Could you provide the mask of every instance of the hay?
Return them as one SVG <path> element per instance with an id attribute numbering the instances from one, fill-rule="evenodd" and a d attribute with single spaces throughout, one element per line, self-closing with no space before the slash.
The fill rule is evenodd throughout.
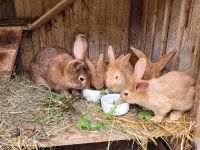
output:
<path id="1" fill-rule="evenodd" d="M 82 129 L 77 128 L 76 123 L 81 117 L 91 121 L 93 126 L 103 119 L 105 116 L 101 109 L 99 104 L 88 102 L 79 96 L 73 96 L 65 102 L 63 108 L 63 103 L 52 101 L 57 98 L 53 98 L 54 94 L 32 83 L 28 75 L 21 75 L 20 77 L 16 76 L 11 80 L 6 82 L 4 81 L 0 81 L 0 149 L 15 149 L 17 148 L 22 149 L 37 148 L 38 143 L 42 140 L 50 138 L 60 133 L 71 131 L 78 131 Z M 100 128 L 101 132 L 109 132 L 111 137 L 114 134 L 122 134 L 128 137 L 126 139 L 134 139 L 145 148 L 145 144 L 149 139 L 156 143 L 154 139 L 160 137 L 164 139 L 166 137 L 173 136 L 173 139 L 182 139 L 182 142 L 180 146 L 186 146 L 193 138 L 191 131 L 194 126 L 194 120 L 187 114 L 182 117 L 179 121 L 171 122 L 167 118 L 162 124 L 157 124 L 150 121 L 138 120 L 137 117 L 137 110 L 133 107 L 128 114 L 120 117 L 112 117 L 105 121 L 105 128 Z"/>

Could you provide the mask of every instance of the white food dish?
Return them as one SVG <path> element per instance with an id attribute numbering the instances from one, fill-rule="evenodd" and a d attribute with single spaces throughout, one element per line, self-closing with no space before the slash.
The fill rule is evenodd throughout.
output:
<path id="1" fill-rule="evenodd" d="M 107 114 L 113 106 L 113 102 L 115 101 L 115 102 L 119 100 L 120 98 L 120 94 L 110 94 L 103 96 L 101 99 L 101 104 L 103 111 L 103 112 Z M 117 107 L 114 114 L 112 115 L 117 116 L 118 116 L 126 114 L 129 110 L 129 108 L 130 104 L 124 102 L 120 102 L 117 106 Z"/>
<path id="2" fill-rule="evenodd" d="M 99 102 L 100 98 L 101 100 L 102 95 L 102 91 L 100 90 L 85 89 L 83 91 L 83 97 L 88 101 Z M 105 93 L 108 94 L 109 94 L 109 90 L 107 89 L 105 89 Z"/>

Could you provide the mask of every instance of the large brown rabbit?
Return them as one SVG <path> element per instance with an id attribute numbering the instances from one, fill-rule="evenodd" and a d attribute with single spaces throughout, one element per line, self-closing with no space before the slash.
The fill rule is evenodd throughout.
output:
<path id="1" fill-rule="evenodd" d="M 61 47 L 53 46 L 54 47 L 49 47 L 44 49 L 38 53 L 31 63 L 30 66 L 30 70 L 32 79 L 36 84 L 43 85 L 50 89 L 54 89 L 60 92 L 61 92 L 67 97 L 69 96 L 68 89 L 82 89 L 88 87 L 90 83 L 87 71 L 85 68 L 84 63 L 83 61 L 74 58 L 62 48 Z"/>
<path id="2" fill-rule="evenodd" d="M 155 63 L 154 63 L 148 58 L 147 58 L 143 52 L 135 48 L 131 47 L 132 51 L 136 54 L 138 58 L 145 58 L 145 59 L 147 63 L 145 72 L 143 76 L 143 79 L 148 80 L 154 78 L 156 78 L 162 75 L 164 70 L 164 68 L 166 65 L 173 57 L 173 56 L 178 52 L 174 50 L 160 57 L 158 61 Z M 136 57 L 131 56 L 130 61 L 133 66 L 135 66 L 135 64 L 138 59 L 134 58 Z"/>
<path id="3" fill-rule="evenodd" d="M 110 91 L 118 93 L 121 91 L 125 84 L 132 81 L 133 79 L 133 68 L 129 61 L 131 54 L 128 54 L 124 56 L 122 55 L 116 60 L 114 55 L 113 50 L 111 46 L 109 46 L 108 51 L 109 64 L 108 67 L 106 74 L 106 85 L 109 89 Z"/>
<path id="4" fill-rule="evenodd" d="M 155 78 L 148 81 L 146 80 L 142 80 L 142 76 L 144 75 L 146 66 L 146 59 L 142 58 L 138 60 L 135 66 L 134 75 L 134 82 L 127 84 L 121 92 L 121 98 L 125 101 L 132 104 L 137 104 L 147 108 L 153 111 L 155 115 L 152 120 L 156 122 L 161 122 L 167 113 L 173 110 L 170 115 L 170 120 L 177 120 L 181 117 L 184 112 L 190 110 L 193 105 L 195 92 L 194 87 L 195 82 L 193 78 L 187 74 L 182 72 L 177 71 L 173 71 L 166 74 L 158 78 Z"/>

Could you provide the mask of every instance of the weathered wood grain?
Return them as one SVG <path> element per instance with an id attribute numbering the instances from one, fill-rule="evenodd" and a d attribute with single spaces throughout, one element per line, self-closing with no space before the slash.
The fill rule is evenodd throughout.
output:
<path id="1" fill-rule="evenodd" d="M 30 4 L 29 2 L 31 11 L 31 16 L 32 18 L 41 16 L 43 12 L 43 6 L 44 8 L 43 1 L 37 0 L 29 0 Z"/>
<path id="2" fill-rule="evenodd" d="M 23 17 L 24 15 L 24 4 L 23 0 L 14 0 L 16 13 L 16 17 Z"/>
<path id="3" fill-rule="evenodd" d="M 89 0 L 89 23 L 88 21 L 89 29 L 88 34 L 89 50 L 89 56 L 90 58 L 94 58 L 98 56 L 99 54 L 99 26 L 100 10 L 100 0 Z"/>
<path id="4" fill-rule="evenodd" d="M 71 24 L 70 13 L 73 11 L 71 10 L 73 9 L 69 8 L 65 10 L 64 15 L 65 13 L 64 18 L 64 44 L 65 44 L 64 46 L 67 50 L 71 52 L 72 50 L 72 43 L 73 45 L 71 29 L 72 28 Z"/>
<path id="5" fill-rule="evenodd" d="M 5 0 L 7 1 L 4 0 L 0 0 L 0 15 L 3 19 L 4 18 L 16 17 L 16 13 L 15 8 L 14 0 Z"/>
<path id="6" fill-rule="evenodd" d="M 149 6 L 150 0 L 144 0 L 143 2 L 142 17 L 142 36 L 141 47 L 141 51 L 142 49 L 145 53 L 146 38 L 147 30 L 147 19 L 149 11 Z"/>
<path id="7" fill-rule="evenodd" d="M 100 11 L 99 26 L 99 51 L 103 53 L 107 56 L 107 52 L 106 41 L 106 1 L 108 0 L 100 0 Z"/>
<path id="8" fill-rule="evenodd" d="M 130 45 L 136 48 L 141 49 L 143 48 L 141 47 L 142 41 L 142 15 L 143 1 L 133 0 L 131 2 L 130 22 L 128 23 L 130 24 L 129 37 L 128 36 L 129 40 L 129 45 Z"/>
<path id="9" fill-rule="evenodd" d="M 5 80 L 9 79 L 12 72 L 12 71 L 15 61 L 18 49 L 18 48 L 22 33 L 21 29 L 17 27 L 13 27 L 11 28 L 1 28 L 0 31 L 0 78 L 4 79 Z"/>
<path id="10" fill-rule="evenodd" d="M 126 53 L 128 50 L 128 39 L 127 35 L 128 37 L 129 25 L 129 17 L 131 6 L 131 0 L 124 0 L 123 3 L 124 1 L 123 5 L 123 9 L 122 18 L 123 18 L 122 23 L 121 33 L 122 35 L 122 40 L 121 38 L 122 43 L 120 44 L 121 46 L 120 53 Z"/>
<path id="11" fill-rule="evenodd" d="M 158 0 L 150 0 L 149 7 L 147 22 L 147 27 L 145 47 L 145 52 L 150 59 L 152 55 L 154 41 L 155 33 L 156 20 L 157 16 Z"/>
<path id="12" fill-rule="evenodd" d="M 169 22 L 171 11 L 172 0 L 166 0 L 165 5 L 165 9 L 162 28 L 162 33 L 160 41 L 160 51 L 159 56 L 161 56 L 165 53 L 167 41 L 167 37 L 169 28 Z"/>
<path id="13" fill-rule="evenodd" d="M 167 0 L 161 0 L 163 1 L 158 1 L 156 21 L 155 24 L 155 30 L 152 48 L 152 61 L 156 62 L 159 58 L 160 54 L 160 48 L 161 44 L 160 40 L 162 35 L 163 19 L 164 18 L 165 2 Z"/>
<path id="14" fill-rule="evenodd" d="M 171 12 L 169 24 L 168 35 L 167 39 L 166 52 L 167 53 L 173 50 L 174 48 L 175 50 L 175 41 L 178 25 L 179 16 L 181 7 L 181 2 L 183 1 L 179 0 L 173 0 L 172 3 Z M 173 61 L 172 61 L 167 65 L 167 69 L 171 70 L 172 68 Z"/>
<path id="15" fill-rule="evenodd" d="M 64 33 L 65 35 L 64 30 L 64 24 L 63 15 L 61 15 L 63 14 L 59 15 L 53 18 L 53 20 L 51 22 L 52 26 L 53 44 L 56 45 L 63 47 L 64 47 Z M 47 32 L 45 28 L 44 34 L 46 35 Z"/>

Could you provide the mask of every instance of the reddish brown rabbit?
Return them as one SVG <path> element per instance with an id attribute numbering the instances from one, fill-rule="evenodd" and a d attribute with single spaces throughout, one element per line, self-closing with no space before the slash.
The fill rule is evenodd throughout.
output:
<path id="1" fill-rule="evenodd" d="M 132 51 L 136 54 L 138 58 L 145 58 L 147 63 L 145 72 L 143 78 L 143 79 L 148 80 L 154 78 L 156 78 L 162 75 L 163 73 L 164 68 L 166 65 L 173 57 L 176 53 L 177 51 L 174 50 L 170 52 L 167 54 L 166 54 L 159 58 L 159 60 L 155 63 L 154 63 L 148 58 L 147 58 L 143 52 L 135 48 L 131 47 Z M 136 61 L 138 60 L 136 59 L 132 57 L 131 57 L 130 61 L 133 66 L 135 66 Z"/>
<path id="2" fill-rule="evenodd" d="M 108 50 L 108 54 L 109 62 L 108 69 L 106 73 L 106 85 L 109 89 L 110 91 L 118 93 L 121 91 L 125 84 L 132 81 L 133 79 L 133 68 L 129 61 L 131 54 L 128 54 L 124 56 L 122 55 L 116 60 L 114 55 L 113 50 L 111 46 L 109 46 Z"/>
<path id="3" fill-rule="evenodd" d="M 30 70 L 32 79 L 36 84 L 43 85 L 50 89 L 54 89 L 60 92 L 62 92 L 66 97 L 70 94 L 66 91 L 69 89 L 82 89 L 88 87 L 90 83 L 89 80 L 88 74 L 86 68 L 85 70 L 84 62 L 78 59 L 73 58 L 71 55 L 66 52 L 66 50 L 60 47 L 57 47 L 53 46 L 55 47 L 50 47 L 46 48 L 39 52 L 31 63 L 30 66 Z"/>
<path id="4" fill-rule="evenodd" d="M 178 120 L 186 110 L 187 111 L 192 108 L 194 100 L 194 96 L 195 92 L 194 87 L 195 82 L 193 78 L 187 74 L 182 72 L 177 71 L 173 71 L 166 74 L 158 78 L 155 78 L 148 81 L 146 80 L 142 80 L 142 76 L 144 75 L 146 66 L 146 61 L 144 58 L 140 58 L 135 66 L 134 75 L 134 82 L 127 84 L 124 88 L 121 93 L 121 98 L 125 101 L 132 104 L 137 104 L 147 108 L 153 111 L 155 115 L 152 120 L 156 122 L 161 122 L 167 113 L 173 110 L 170 115 L 170 120 Z"/>
<path id="5" fill-rule="evenodd" d="M 102 53 L 101 53 L 97 62 L 95 61 L 97 60 L 92 61 L 92 62 L 87 58 L 85 59 L 87 66 L 88 66 L 91 77 L 91 83 L 92 87 L 97 88 L 95 89 L 99 90 L 104 88 L 104 76 L 106 68 L 106 64 L 104 62 L 104 57 Z"/>

